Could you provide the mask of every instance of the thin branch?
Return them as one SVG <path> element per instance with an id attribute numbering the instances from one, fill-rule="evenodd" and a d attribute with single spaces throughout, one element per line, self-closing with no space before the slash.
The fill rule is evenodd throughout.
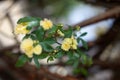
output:
<path id="1" fill-rule="evenodd" d="M 120 6 L 114 8 L 110 10 L 108 10 L 108 11 L 98 15 L 89 19 L 79 23 L 73 26 L 78 26 L 78 25 L 82 27 L 92 24 L 97 22 L 111 18 L 116 18 L 120 17 Z"/>

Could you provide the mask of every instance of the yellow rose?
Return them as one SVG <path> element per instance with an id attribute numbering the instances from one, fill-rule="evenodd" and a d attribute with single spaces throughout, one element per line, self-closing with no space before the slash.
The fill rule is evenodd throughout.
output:
<path id="1" fill-rule="evenodd" d="M 71 37 L 72 41 L 73 46 L 74 45 L 78 45 L 77 41 L 74 37 L 74 36 Z"/>
<path id="2" fill-rule="evenodd" d="M 53 24 L 51 20 L 45 19 L 41 21 L 40 22 L 40 26 L 42 26 L 44 30 L 48 30 L 48 29 L 52 28 Z"/>
<path id="3" fill-rule="evenodd" d="M 68 44 L 72 44 L 72 39 L 70 38 L 65 38 L 63 42 L 67 43 Z"/>
<path id="4" fill-rule="evenodd" d="M 71 45 L 65 42 L 63 42 L 61 48 L 66 51 L 70 51 L 69 50 L 71 46 Z"/>
<path id="5" fill-rule="evenodd" d="M 23 52 L 25 52 L 25 53 L 28 57 L 32 57 L 33 55 L 33 40 L 29 38 L 28 39 L 24 39 L 21 44 L 20 47 Z"/>
<path id="6" fill-rule="evenodd" d="M 37 45 L 33 48 L 33 52 L 37 55 L 41 54 L 42 53 L 42 49 L 41 45 Z"/>
<path id="7" fill-rule="evenodd" d="M 33 56 L 33 54 L 34 54 L 38 55 L 42 53 L 42 49 L 41 45 L 37 45 L 34 47 L 33 45 L 37 42 L 39 41 L 34 41 L 30 38 L 26 39 L 24 39 L 21 44 L 20 47 L 23 52 L 30 58 L 34 57 Z"/>
<path id="8" fill-rule="evenodd" d="M 73 44 L 71 46 L 72 49 L 77 49 L 77 45 Z"/>
<path id="9" fill-rule="evenodd" d="M 77 45 L 78 45 L 77 41 L 74 37 L 73 35 L 71 38 L 72 39 L 72 43 L 71 48 L 73 49 L 77 49 Z"/>
<path id="10" fill-rule="evenodd" d="M 17 24 L 17 26 L 16 26 L 14 31 L 16 35 L 17 34 L 26 34 L 30 32 L 30 31 L 26 29 L 26 28 L 28 24 L 29 23 L 19 23 L 21 24 Z"/>
<path id="11" fill-rule="evenodd" d="M 77 45 L 78 45 L 77 41 L 74 37 L 73 35 L 71 38 L 65 38 L 63 41 L 61 48 L 66 51 L 67 51 L 71 48 L 72 49 L 77 49 Z"/>

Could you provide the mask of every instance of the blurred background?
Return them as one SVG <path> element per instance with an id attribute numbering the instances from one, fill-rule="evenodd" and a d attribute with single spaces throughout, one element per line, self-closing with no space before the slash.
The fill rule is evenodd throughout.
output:
<path id="1" fill-rule="evenodd" d="M 120 57 L 120 0 L 0 0 L 0 80 L 120 80 L 120 61 L 119 63 Z M 85 66 L 82 70 L 81 73 L 83 74 L 78 74 L 76 75 L 72 73 L 72 67 L 68 65 L 64 65 L 63 63 L 66 57 L 63 57 L 62 60 L 55 60 L 55 61 L 48 64 L 47 65 L 46 60 L 39 61 L 44 65 L 40 69 L 36 69 L 34 65 L 34 63 L 28 63 L 23 66 L 24 67 L 18 68 L 15 67 L 15 63 L 19 54 L 21 54 L 21 52 L 19 49 L 19 44 L 23 35 L 17 36 L 16 37 L 13 33 L 14 28 L 18 19 L 26 16 L 32 16 L 51 19 L 54 23 L 61 23 L 65 26 L 71 25 L 73 27 L 78 25 L 81 26 L 81 32 L 88 32 L 87 36 L 83 37 L 87 42 L 89 47 L 90 48 L 86 51 L 84 52 L 93 58 L 93 65 L 89 67 Z M 75 33 L 77 33 L 78 36 L 80 33 L 80 31 L 79 31 Z"/>

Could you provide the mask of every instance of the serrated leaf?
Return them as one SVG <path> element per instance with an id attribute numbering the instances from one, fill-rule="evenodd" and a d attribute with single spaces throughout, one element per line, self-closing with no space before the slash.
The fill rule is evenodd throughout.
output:
<path id="1" fill-rule="evenodd" d="M 82 37 L 88 34 L 86 33 L 88 32 L 85 32 L 81 34 L 80 37 Z"/>
<path id="2" fill-rule="evenodd" d="M 76 50 L 78 55 L 80 56 L 85 53 L 79 49 Z"/>
<path id="3" fill-rule="evenodd" d="M 54 57 L 50 56 L 49 58 L 48 56 L 47 63 L 50 61 L 53 61 L 54 59 Z"/>
<path id="4" fill-rule="evenodd" d="M 49 52 L 51 52 L 55 49 L 53 49 L 51 45 L 50 47 L 50 45 L 43 42 L 40 43 L 40 44 L 42 47 L 44 51 Z"/>
<path id="5" fill-rule="evenodd" d="M 68 53 L 67 51 L 67 54 L 70 59 L 73 58 L 73 54 L 70 50 Z"/>
<path id="6" fill-rule="evenodd" d="M 38 60 L 38 56 L 36 55 L 34 55 L 34 61 L 37 68 L 40 68 L 40 64 Z"/>
<path id="7" fill-rule="evenodd" d="M 64 30 L 65 37 L 69 37 L 68 38 L 72 36 L 72 31 L 73 33 L 72 28 L 68 27 L 70 28 L 68 30 Z"/>
<path id="8" fill-rule="evenodd" d="M 90 66 L 93 64 L 92 57 L 91 59 L 89 56 L 87 65 Z"/>
<path id="9" fill-rule="evenodd" d="M 41 19 L 40 19 L 33 17 L 22 17 L 24 18 L 20 18 L 17 23 L 18 24 L 26 22 L 28 23 L 27 28 L 27 30 L 31 30 L 33 28 L 31 27 L 39 26 L 39 23 Z"/>
<path id="10" fill-rule="evenodd" d="M 70 59 L 65 63 L 70 65 L 74 63 L 75 62 L 71 59 Z"/>
<path id="11" fill-rule="evenodd" d="M 23 38 L 22 40 L 26 39 L 30 37 L 30 34 L 26 34 Z"/>
<path id="12" fill-rule="evenodd" d="M 57 58 L 61 58 L 64 54 L 61 52 L 57 52 L 59 53 L 56 53 L 55 57 Z"/>
<path id="13" fill-rule="evenodd" d="M 78 36 L 77 40 L 78 44 L 80 42 L 80 38 Z"/>
<path id="14" fill-rule="evenodd" d="M 74 68 L 73 72 L 75 73 L 73 74 L 79 74 L 80 72 L 80 68 Z"/>
<path id="15" fill-rule="evenodd" d="M 58 27 L 54 25 L 51 29 L 48 30 L 48 34 L 50 35 L 47 36 L 51 36 L 56 33 L 56 32 L 58 28 Z"/>
<path id="16" fill-rule="evenodd" d="M 33 27 L 38 26 L 39 26 L 39 22 L 36 20 L 37 21 L 32 21 L 28 23 L 27 30 L 31 30 Z"/>
<path id="17" fill-rule="evenodd" d="M 73 72 L 75 73 L 73 74 L 80 74 L 80 73 L 85 76 L 88 76 L 88 71 L 84 68 L 75 68 Z"/>
<path id="18" fill-rule="evenodd" d="M 86 41 L 84 41 L 81 37 L 80 39 L 84 48 L 87 49 L 88 49 L 88 46 Z"/>
<path id="19" fill-rule="evenodd" d="M 79 64 L 79 60 L 78 59 L 74 61 L 73 66 L 75 68 L 77 68 Z"/>
<path id="20" fill-rule="evenodd" d="M 49 37 L 45 39 L 44 42 L 44 43 L 48 44 L 52 44 L 55 43 L 55 39 L 51 37 Z"/>
<path id="21" fill-rule="evenodd" d="M 88 71 L 84 68 L 80 68 L 80 73 L 84 75 L 84 76 L 88 76 Z"/>
<path id="22" fill-rule="evenodd" d="M 18 67 L 22 67 L 29 59 L 26 55 L 21 55 L 16 63 L 17 68 Z"/>
<path id="23" fill-rule="evenodd" d="M 42 41 L 44 36 L 44 31 L 42 27 L 38 27 L 38 29 L 32 32 L 32 33 L 36 35 L 36 38 L 40 41 Z"/>
<path id="24" fill-rule="evenodd" d="M 17 22 L 17 24 L 19 24 L 24 22 L 28 22 L 37 21 L 35 20 L 39 21 L 38 20 L 40 21 L 41 19 L 40 18 L 38 19 L 38 18 L 27 16 L 29 17 L 24 17 L 19 19 Z"/>
<path id="25" fill-rule="evenodd" d="M 39 55 L 38 56 L 39 59 L 43 59 L 47 57 L 49 55 L 47 53 L 43 53 Z"/>
<path id="26" fill-rule="evenodd" d="M 82 64 L 87 64 L 87 57 L 84 53 L 81 57 L 82 61 L 81 59 Z"/>

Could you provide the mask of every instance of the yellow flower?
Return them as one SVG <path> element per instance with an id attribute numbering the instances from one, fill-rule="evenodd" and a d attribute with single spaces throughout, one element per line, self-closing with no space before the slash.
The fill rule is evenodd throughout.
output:
<path id="1" fill-rule="evenodd" d="M 70 51 L 69 50 L 71 46 L 71 45 L 65 42 L 63 42 L 61 48 L 66 51 Z"/>
<path id="2" fill-rule="evenodd" d="M 20 47 L 23 52 L 25 52 L 26 55 L 31 58 L 33 55 L 33 40 L 29 38 L 28 39 L 24 39 L 21 44 Z"/>
<path id="3" fill-rule="evenodd" d="M 74 37 L 74 36 L 71 37 L 72 41 L 72 44 L 78 45 L 77 41 Z"/>
<path id="4" fill-rule="evenodd" d="M 30 58 L 34 57 L 33 56 L 33 54 L 34 54 L 38 55 L 42 53 L 42 49 L 41 45 L 36 45 L 35 47 L 33 46 L 34 42 L 31 38 L 27 38 L 29 39 L 24 39 L 21 44 L 20 47 L 23 52 Z"/>
<path id="5" fill-rule="evenodd" d="M 77 45 L 78 45 L 77 41 L 74 37 L 73 35 L 71 38 L 66 38 L 64 39 L 61 47 L 63 50 L 68 51 L 70 49 L 77 49 Z"/>
<path id="6" fill-rule="evenodd" d="M 77 45 L 73 44 L 71 46 L 72 49 L 77 49 Z"/>
<path id="7" fill-rule="evenodd" d="M 77 45 L 78 45 L 77 41 L 74 37 L 73 35 L 71 38 L 72 39 L 72 43 L 71 48 L 73 49 L 77 49 Z"/>
<path id="8" fill-rule="evenodd" d="M 17 24 L 17 26 L 16 26 L 14 31 L 16 35 L 17 34 L 26 34 L 30 32 L 30 31 L 26 29 L 26 28 L 28 24 L 29 23 L 19 23 L 21 24 Z"/>
<path id="9" fill-rule="evenodd" d="M 33 48 L 33 52 L 37 55 L 41 54 L 42 53 L 42 49 L 41 45 L 37 45 Z"/>
<path id="10" fill-rule="evenodd" d="M 45 19 L 41 21 L 40 22 L 40 26 L 42 26 L 44 30 L 48 30 L 48 29 L 52 28 L 53 24 L 51 20 Z"/>
<path id="11" fill-rule="evenodd" d="M 63 34 L 60 30 L 57 30 L 57 32 L 60 36 L 64 36 L 64 32 Z"/>
<path id="12" fill-rule="evenodd" d="M 72 39 L 70 38 L 65 38 L 63 42 L 67 43 L 68 44 L 72 44 Z"/>

